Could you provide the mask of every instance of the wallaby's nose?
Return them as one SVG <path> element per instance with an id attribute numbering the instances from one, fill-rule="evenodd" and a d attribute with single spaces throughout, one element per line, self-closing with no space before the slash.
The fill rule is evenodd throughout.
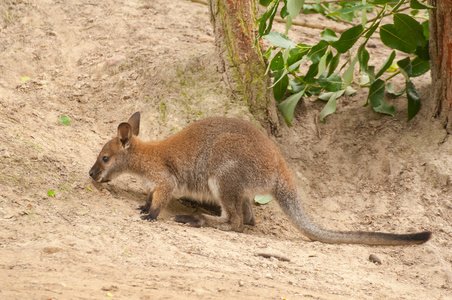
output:
<path id="1" fill-rule="evenodd" d="M 89 176 L 92 177 L 93 177 L 94 173 L 91 169 L 89 172 Z"/>

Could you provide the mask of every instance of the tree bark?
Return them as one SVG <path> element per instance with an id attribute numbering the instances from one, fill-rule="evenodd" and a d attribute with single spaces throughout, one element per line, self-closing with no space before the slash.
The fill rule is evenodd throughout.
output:
<path id="1" fill-rule="evenodd" d="M 436 101 L 435 116 L 441 119 L 448 133 L 452 132 L 452 0 L 430 0 L 430 4 L 437 9 L 430 9 L 430 36 L 429 45 L 433 100 Z"/>
<path id="2" fill-rule="evenodd" d="M 269 89 L 270 81 L 269 76 L 265 75 L 266 69 L 266 64 L 262 55 L 261 45 L 255 44 L 256 32 L 256 24 L 257 0 L 209 0 L 209 9 L 215 37 L 215 45 L 219 60 L 219 71 L 224 74 L 225 80 L 231 89 L 233 97 L 236 99 L 245 101 L 248 106 L 250 111 L 261 124 L 265 126 L 268 131 L 274 133 L 278 126 L 278 122 L 275 103 L 271 89 Z"/>

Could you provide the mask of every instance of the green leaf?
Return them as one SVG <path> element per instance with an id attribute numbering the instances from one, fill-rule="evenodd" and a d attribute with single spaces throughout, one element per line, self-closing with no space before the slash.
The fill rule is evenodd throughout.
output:
<path id="1" fill-rule="evenodd" d="M 395 71 L 399 70 L 399 68 L 397 64 L 396 63 L 392 63 L 388 69 L 387 68 L 387 72 L 392 73 L 397 72 Z"/>
<path id="2" fill-rule="evenodd" d="M 323 37 L 323 39 L 329 42 L 333 42 L 338 40 L 339 39 L 333 30 L 327 28 L 319 34 Z"/>
<path id="3" fill-rule="evenodd" d="M 375 1 L 370 1 L 368 2 L 374 5 L 383 5 L 389 3 L 394 3 L 394 4 L 398 2 L 398 0 L 373 0 Z"/>
<path id="4" fill-rule="evenodd" d="M 48 196 L 53 197 L 55 196 L 55 191 L 53 190 L 48 190 L 47 193 Z"/>
<path id="5" fill-rule="evenodd" d="M 415 9 L 436 9 L 436 7 L 421 3 L 417 0 L 411 0 L 410 3 L 410 8 Z"/>
<path id="6" fill-rule="evenodd" d="M 321 74 L 325 72 L 326 68 L 327 53 L 326 55 L 325 53 L 324 57 L 323 55 L 319 62 L 318 72 L 316 76 L 320 76 Z"/>
<path id="7" fill-rule="evenodd" d="M 362 5 L 362 4 L 360 5 L 356 5 L 348 7 L 343 8 L 335 11 L 326 15 L 327 17 L 332 16 L 340 15 L 344 14 L 348 14 L 356 11 L 359 10 L 371 8 L 374 8 L 374 5 L 370 5 L 368 4 Z"/>
<path id="8" fill-rule="evenodd" d="M 306 89 L 306 84 L 297 79 L 291 80 L 289 77 L 289 84 L 291 85 L 292 91 L 293 93 L 297 93 L 301 91 Z"/>
<path id="9" fill-rule="evenodd" d="M 419 59 L 419 57 L 415 57 L 413 61 L 411 63 L 412 66 L 411 77 L 416 77 L 420 76 L 424 74 L 430 70 L 430 62 Z"/>
<path id="10" fill-rule="evenodd" d="M 370 81 L 370 79 L 368 75 L 364 74 L 363 73 L 360 77 L 359 85 L 362 86 L 368 84 Z"/>
<path id="11" fill-rule="evenodd" d="M 318 96 L 318 99 L 325 101 L 328 101 L 335 92 L 327 92 L 325 93 L 324 93 Z"/>
<path id="12" fill-rule="evenodd" d="M 429 61 L 430 60 L 429 51 L 429 43 L 425 44 L 427 45 L 422 46 L 418 46 L 415 51 L 414 53 L 421 59 L 425 61 Z"/>
<path id="13" fill-rule="evenodd" d="M 423 28 L 421 24 L 412 17 L 406 14 L 399 13 L 394 15 L 393 19 L 394 21 L 394 25 L 396 28 L 398 33 L 402 35 L 406 34 L 409 37 L 411 42 L 417 46 L 423 46 L 426 42 L 423 32 Z"/>
<path id="14" fill-rule="evenodd" d="M 317 45 L 313 46 L 307 56 L 308 59 L 314 63 L 314 64 L 319 62 L 321 58 L 326 52 L 327 49 L 329 45 L 325 40 L 321 40 Z"/>
<path id="15" fill-rule="evenodd" d="M 268 40 L 269 42 L 278 47 L 285 48 L 293 48 L 297 45 L 295 43 L 286 36 L 280 33 L 272 31 L 268 34 L 263 36 L 263 38 Z"/>
<path id="16" fill-rule="evenodd" d="M 287 63 L 287 59 L 288 59 L 290 55 L 290 50 L 293 48 L 286 48 L 285 50 L 284 48 L 283 55 L 284 64 L 286 65 Z"/>
<path id="17" fill-rule="evenodd" d="M 380 27 L 380 37 L 383 43 L 387 46 L 393 49 L 399 50 L 406 53 L 412 53 L 415 51 L 416 47 L 425 45 L 427 41 L 424 36 L 424 30 L 421 24 L 409 15 L 398 13 L 400 14 L 395 14 L 393 18 L 394 24 L 390 24 L 384 25 Z"/>
<path id="18" fill-rule="evenodd" d="M 348 96 L 353 94 L 357 92 L 357 90 L 356 90 L 350 86 L 347 86 L 345 90 L 345 95 Z"/>
<path id="19" fill-rule="evenodd" d="M 265 7 L 266 7 L 274 0 L 261 0 L 259 1 L 260 5 L 261 5 Z"/>
<path id="20" fill-rule="evenodd" d="M 302 45 L 307 47 L 299 48 L 300 45 L 297 45 L 297 47 L 290 50 L 289 54 L 290 54 L 287 60 L 287 65 L 289 65 L 289 66 L 300 60 L 309 52 L 310 48 L 310 47 L 306 45 Z"/>
<path id="21" fill-rule="evenodd" d="M 270 195 L 257 195 L 254 197 L 254 201 L 259 204 L 262 205 L 264 205 L 270 202 L 274 198 Z"/>
<path id="22" fill-rule="evenodd" d="M 411 61 L 409 57 L 407 57 L 403 59 L 398 61 L 397 64 L 401 70 L 401 71 L 403 70 L 402 74 L 404 75 L 407 80 L 409 76 L 410 78 L 411 76 L 412 67 L 411 65 Z"/>
<path id="23" fill-rule="evenodd" d="M 270 69 L 273 71 L 275 71 L 280 70 L 284 68 L 284 62 L 281 51 L 280 53 L 279 51 L 273 58 L 271 61 L 270 65 Z"/>
<path id="24" fill-rule="evenodd" d="M 368 97 L 368 101 L 370 101 L 370 105 L 373 107 L 377 107 L 381 105 L 384 95 L 385 87 L 385 83 L 382 79 L 378 79 L 373 83 L 371 85 L 369 91 Z"/>
<path id="25" fill-rule="evenodd" d="M 291 18 L 291 19 L 295 19 L 298 15 L 299 14 L 304 3 L 304 0 L 287 0 L 287 10 Z"/>
<path id="26" fill-rule="evenodd" d="M 289 80 L 287 74 L 285 74 L 284 73 L 283 78 L 280 79 L 281 76 L 283 72 L 281 71 L 275 73 L 275 79 L 277 82 L 273 87 L 273 92 L 275 100 L 279 101 L 282 100 L 283 97 L 287 89 L 289 82 Z"/>
<path id="27" fill-rule="evenodd" d="M 406 80 L 406 91 L 408 103 L 408 120 L 406 121 L 409 121 L 419 112 L 421 105 L 419 94 L 414 85 L 410 80 Z"/>
<path id="28" fill-rule="evenodd" d="M 23 83 L 27 82 L 30 78 L 29 76 L 22 76 L 20 80 L 21 83 Z"/>
<path id="29" fill-rule="evenodd" d="M 263 57 L 266 57 L 264 58 L 269 59 L 271 56 L 272 47 L 269 47 L 265 53 L 264 52 Z"/>
<path id="30" fill-rule="evenodd" d="M 63 115 L 59 118 L 58 123 L 62 124 L 66 126 L 69 126 L 71 122 L 70 123 L 70 118 L 68 116 L 64 115 Z"/>
<path id="31" fill-rule="evenodd" d="M 387 24 L 380 27 L 380 38 L 383 43 L 390 48 L 398 50 L 407 53 L 413 53 L 417 47 L 410 43 L 409 39 L 404 36 L 399 34 L 393 24 Z"/>
<path id="32" fill-rule="evenodd" d="M 395 96 L 399 96 L 405 92 L 405 89 L 399 92 L 396 92 L 394 89 L 394 85 L 391 83 L 387 83 L 386 87 L 386 91 L 391 94 Z"/>
<path id="33" fill-rule="evenodd" d="M 379 113 L 386 114 L 390 115 L 394 117 L 396 112 L 394 106 L 390 105 L 383 101 L 381 101 L 381 103 L 379 106 L 375 107 L 373 107 L 373 110 Z"/>
<path id="34" fill-rule="evenodd" d="M 353 80 L 354 71 L 354 67 L 358 60 L 358 57 L 356 56 L 349 66 L 346 71 L 345 70 L 342 77 L 344 82 L 344 87 L 346 87 L 350 85 Z"/>
<path id="35" fill-rule="evenodd" d="M 269 33 L 271 30 L 273 24 L 273 20 L 277 12 L 279 1 L 272 1 L 272 6 L 266 10 L 262 17 L 257 20 L 259 22 L 258 37 L 259 38 Z M 267 25 L 267 21 L 269 21 L 268 26 Z"/>
<path id="36" fill-rule="evenodd" d="M 357 52 L 358 57 L 359 65 L 360 63 L 360 68 L 361 72 L 366 73 L 368 68 L 368 62 L 370 58 L 370 56 L 368 52 L 365 48 L 365 43 L 363 43 L 358 49 L 358 54 Z"/>
<path id="37" fill-rule="evenodd" d="M 336 99 L 341 96 L 344 92 L 344 90 L 339 90 L 341 91 L 334 92 L 330 97 L 327 103 L 319 114 L 319 117 L 320 121 L 324 122 L 325 117 L 335 112 L 336 108 Z"/>
<path id="38" fill-rule="evenodd" d="M 288 73 L 287 69 L 282 69 L 284 70 L 280 70 L 282 71 L 282 75 L 279 77 L 280 78 L 274 81 L 272 86 L 269 87 L 272 88 L 280 82 L 278 81 L 281 81 L 284 77 L 284 76 L 288 74 Z"/>
<path id="39" fill-rule="evenodd" d="M 376 30 L 377 29 L 378 29 L 380 22 L 378 22 L 371 27 L 369 29 L 365 36 L 366 39 L 369 39 L 373 34 Z"/>
<path id="40" fill-rule="evenodd" d="M 307 83 L 311 84 L 315 84 L 316 82 L 317 81 L 313 78 L 318 75 L 319 63 L 314 63 L 312 64 L 311 64 L 308 70 L 308 71 L 304 77 L 304 81 Z"/>
<path id="41" fill-rule="evenodd" d="M 393 50 L 390 55 L 385 62 L 381 68 L 378 72 L 375 77 L 377 78 L 381 76 L 391 65 L 392 64 L 394 59 L 396 55 L 396 52 Z"/>
<path id="42" fill-rule="evenodd" d="M 422 24 L 421 24 L 423 28 L 423 33 L 426 40 L 429 40 L 429 20 L 424 21 Z"/>
<path id="43" fill-rule="evenodd" d="M 337 75 L 334 74 L 329 77 L 326 77 L 327 73 L 325 71 L 318 79 L 318 83 L 323 89 L 327 91 L 334 92 L 339 91 L 341 88 L 343 83 L 342 78 Z"/>
<path id="44" fill-rule="evenodd" d="M 330 42 L 331 46 L 335 48 L 339 53 L 344 53 L 347 51 L 354 45 L 361 35 L 363 31 L 363 27 L 360 23 L 360 25 L 355 26 L 345 31 L 336 42 Z"/>
<path id="45" fill-rule="evenodd" d="M 280 16 L 283 20 L 284 19 L 288 16 L 289 16 L 289 14 L 287 10 L 287 1 L 284 1 L 284 4 L 282 8 L 281 7 Z"/>
<path id="46" fill-rule="evenodd" d="M 291 120 L 292 120 L 295 108 L 298 102 L 304 94 L 304 90 L 292 95 L 286 99 L 278 105 L 278 108 L 284 117 L 286 122 L 290 127 L 291 125 Z"/>
<path id="47" fill-rule="evenodd" d="M 339 63 L 341 53 L 337 53 L 332 59 L 330 64 L 329 67 L 328 72 L 328 76 L 331 76 L 336 69 Z"/>

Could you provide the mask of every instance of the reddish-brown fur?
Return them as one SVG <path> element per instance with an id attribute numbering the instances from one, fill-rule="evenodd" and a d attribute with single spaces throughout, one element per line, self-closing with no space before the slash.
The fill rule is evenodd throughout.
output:
<path id="1" fill-rule="evenodd" d="M 244 224 L 254 225 L 254 218 L 250 201 L 256 194 L 271 194 L 296 226 L 310 239 L 330 243 L 353 243 L 383 245 L 400 245 L 424 243 L 431 237 L 431 232 L 407 234 L 394 234 L 371 232 L 343 232 L 327 230 L 312 222 L 304 212 L 290 170 L 276 145 L 266 136 L 251 124 L 237 119 L 223 118 L 210 118 L 192 124 L 180 132 L 164 140 L 156 142 L 142 142 L 137 137 L 139 132 L 140 114 L 136 112 L 127 123 L 121 123 L 118 127 L 118 135 L 105 144 L 89 174 L 95 181 L 105 182 L 122 173 L 129 172 L 144 178 L 149 186 L 149 190 L 145 205 L 141 207 L 143 219 L 155 220 L 161 210 L 165 208 L 171 198 L 185 196 L 196 200 L 218 204 L 222 210 L 221 216 L 213 216 L 205 214 L 179 215 L 174 217 L 174 221 L 189 224 L 196 227 L 210 226 L 225 230 L 243 231 Z"/>

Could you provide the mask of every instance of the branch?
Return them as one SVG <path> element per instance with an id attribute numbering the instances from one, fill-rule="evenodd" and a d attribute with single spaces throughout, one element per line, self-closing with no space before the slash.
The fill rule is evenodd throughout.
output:
<path id="1" fill-rule="evenodd" d="M 304 21 L 292 20 L 292 25 L 310 28 L 316 29 L 323 30 L 327 27 L 319 24 L 315 24 L 309 23 Z M 208 1 L 206 0 L 187 0 L 192 2 L 201 4 L 208 5 Z M 342 33 L 346 30 L 333 27 L 328 27 L 328 28 L 335 32 L 340 33 Z M 287 22 L 283 19 L 279 17 L 275 17 L 274 20 L 275 21 L 279 23 L 285 23 Z M 322 1 L 325 2 L 341 2 L 337 0 L 328 0 L 326 1 Z M 305 2 L 305 4 L 315 4 L 315 2 L 309 3 L 311 2 Z M 348 1 L 357 1 L 355 0 L 345 0 Z M 343 2 L 345 1 L 340 1 Z"/>

